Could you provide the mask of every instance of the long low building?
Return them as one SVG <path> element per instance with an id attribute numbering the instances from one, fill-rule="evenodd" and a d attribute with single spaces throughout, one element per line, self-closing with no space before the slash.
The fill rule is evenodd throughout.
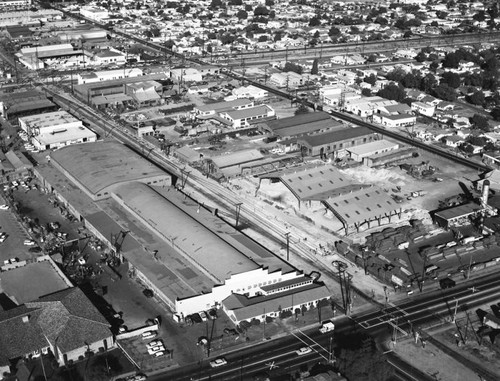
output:
<path id="1" fill-rule="evenodd" d="M 166 184 L 145 181 L 142 171 L 155 167 L 144 168 L 137 164 L 132 152 L 124 152 L 122 147 L 113 147 L 119 143 L 95 144 L 97 152 L 81 152 L 70 147 L 59 150 L 51 161 L 36 168 L 37 176 L 42 180 L 44 187 L 50 191 L 92 232 L 105 242 L 113 250 L 128 261 L 130 273 L 134 275 L 171 309 L 179 321 L 190 314 L 211 308 L 221 308 L 223 300 L 234 294 L 243 295 L 247 298 L 252 299 L 266 292 L 266 288 L 276 285 L 276 292 L 286 292 L 289 288 L 278 286 L 290 282 L 297 285 L 296 292 L 302 292 L 301 288 L 311 283 L 311 279 L 279 257 L 220 219 L 216 210 L 208 210 Z M 318 294 L 309 294 L 313 299 L 306 302 L 316 305 Z M 321 298 L 329 298 L 329 292 L 322 291 Z M 129 172 L 129 166 L 143 170 Z M 321 288 L 323 284 L 313 282 L 316 287 Z M 115 150 L 115 154 L 109 154 L 106 150 Z M 107 155 L 111 155 L 111 161 L 107 164 Z M 120 159 L 113 159 L 118 151 Z M 107 167 L 101 171 L 102 162 Z"/>
<path id="2" fill-rule="evenodd" d="M 136 181 L 167 186 L 171 185 L 172 181 L 171 175 L 165 172 L 137 154 L 123 144 L 111 141 L 102 141 L 94 143 L 83 144 L 65 147 L 51 153 L 50 157 L 53 164 L 66 176 L 76 184 L 93 200 L 105 199 L 111 197 L 111 192 L 113 188 L 127 182 Z"/>

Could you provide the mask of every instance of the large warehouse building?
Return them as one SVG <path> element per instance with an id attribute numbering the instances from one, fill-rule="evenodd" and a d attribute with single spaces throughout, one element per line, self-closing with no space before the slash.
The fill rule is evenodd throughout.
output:
<path id="1" fill-rule="evenodd" d="M 248 304 L 268 303 L 267 299 L 290 294 L 291 289 L 302 297 L 289 298 L 281 306 L 282 310 L 303 307 L 314 306 L 321 300 L 330 298 L 330 291 L 321 283 L 315 282 L 271 252 L 221 220 L 215 212 L 202 207 L 170 186 L 170 176 L 118 143 L 87 143 L 92 149 L 70 146 L 53 153 L 51 163 L 37 167 L 36 171 L 47 189 L 51 190 L 87 227 L 112 248 L 116 246 L 110 237 L 122 237 L 120 244 L 122 257 L 129 261 L 130 272 L 134 274 L 182 319 L 190 314 L 211 308 L 240 309 L 241 305 L 224 306 L 224 301 L 232 295 L 237 295 Z M 229 314 L 237 324 L 244 314 Z M 254 299 L 271 293 L 272 297 Z M 279 312 L 268 310 L 269 314 Z"/>
<path id="2" fill-rule="evenodd" d="M 171 185 L 171 176 L 149 162 L 120 143 L 109 141 L 104 141 L 90 144 L 81 144 L 63 148 L 51 153 L 51 161 L 64 175 L 70 179 L 93 200 L 105 199 L 110 197 L 112 189 L 126 182 L 135 181 L 166 186 Z"/>
<path id="3" fill-rule="evenodd" d="M 381 189 L 373 185 L 356 182 L 332 165 L 323 165 L 299 171 L 295 168 L 271 173 L 261 176 L 260 181 L 268 181 L 276 188 L 280 182 L 297 202 L 298 209 L 304 206 L 317 209 L 322 206 L 336 217 L 342 224 L 346 235 L 354 231 L 358 231 L 363 227 L 369 228 L 373 226 L 392 222 L 401 215 L 401 207 L 388 195 Z M 282 199 L 288 200 L 285 193 Z"/>

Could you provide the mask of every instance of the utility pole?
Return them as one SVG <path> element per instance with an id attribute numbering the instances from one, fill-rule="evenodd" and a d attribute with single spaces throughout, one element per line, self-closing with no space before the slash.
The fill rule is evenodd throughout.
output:
<path id="1" fill-rule="evenodd" d="M 454 324 L 456 323 L 456 319 L 458 307 L 458 299 L 455 299 L 455 306 L 452 322 Z"/>
<path id="2" fill-rule="evenodd" d="M 241 207 L 242 203 L 241 202 L 236 204 L 235 205 L 236 209 L 235 220 L 235 228 L 238 229 L 238 225 L 240 216 Z"/>
<path id="3" fill-rule="evenodd" d="M 288 233 L 285 233 L 286 241 L 286 249 L 287 257 L 287 261 L 289 261 L 289 240 L 290 232 L 286 232 Z"/>
<path id="4" fill-rule="evenodd" d="M 423 257 L 422 275 L 421 279 L 419 282 L 419 289 L 421 293 L 423 291 L 423 287 L 425 275 L 426 265 L 427 261 L 427 257 L 425 254 Z"/>

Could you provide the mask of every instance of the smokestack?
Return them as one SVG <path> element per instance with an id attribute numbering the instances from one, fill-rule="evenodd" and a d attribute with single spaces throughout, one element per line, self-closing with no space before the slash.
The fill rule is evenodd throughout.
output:
<path id="1" fill-rule="evenodd" d="M 481 206 L 485 207 L 488 205 L 489 191 L 490 186 L 490 182 L 489 180 L 485 180 L 483 183 L 482 190 L 481 202 Z"/>

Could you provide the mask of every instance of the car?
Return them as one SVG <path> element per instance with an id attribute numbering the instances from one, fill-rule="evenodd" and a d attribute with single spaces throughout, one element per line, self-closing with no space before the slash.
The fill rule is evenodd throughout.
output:
<path id="1" fill-rule="evenodd" d="M 36 244 L 37 243 L 33 240 L 31 239 L 27 239 L 25 240 L 24 240 L 23 244 L 26 246 L 35 246 Z"/>
<path id="2" fill-rule="evenodd" d="M 8 237 L 4 232 L 4 235 L 1 235 L 0 238 L 0 243 L 4 242 L 7 238 Z"/>
<path id="3" fill-rule="evenodd" d="M 309 347 L 301 347 L 300 349 L 296 351 L 296 354 L 300 356 L 303 355 L 307 354 L 312 352 L 312 349 Z"/>
<path id="4" fill-rule="evenodd" d="M 163 344 L 161 340 L 155 340 L 147 344 L 147 348 L 150 349 L 148 348 L 153 348 L 157 346 L 163 345 Z"/>
<path id="5" fill-rule="evenodd" d="M 77 262 L 81 265 L 85 265 L 86 263 L 86 261 L 84 257 L 79 257 L 81 258 L 78 258 Z"/>
<path id="6" fill-rule="evenodd" d="M 160 357 L 165 355 L 165 351 L 160 351 L 155 353 L 154 354 L 155 357 Z"/>
<path id="7" fill-rule="evenodd" d="M 226 362 L 225 358 L 219 357 L 221 358 L 217 358 L 214 360 L 210 361 L 210 365 L 213 369 L 214 368 L 226 365 L 227 364 L 227 360 Z"/>
<path id="8" fill-rule="evenodd" d="M 42 250 L 39 246 L 35 246 L 28 249 L 30 250 L 27 251 L 31 252 L 38 253 L 42 252 Z"/>
<path id="9" fill-rule="evenodd" d="M 205 336 L 198 338 L 198 340 L 196 344 L 196 345 L 201 346 L 207 345 L 208 344 L 208 340 L 207 337 L 203 337 Z"/>
<path id="10" fill-rule="evenodd" d="M 239 335 L 236 329 L 232 328 L 224 328 L 223 332 L 228 335 L 238 336 Z"/>
<path id="11" fill-rule="evenodd" d="M 150 348 L 148 349 L 148 353 L 151 355 L 153 355 L 158 352 L 163 351 L 166 349 L 162 346 L 156 346 L 158 347 Z"/>
<path id="12" fill-rule="evenodd" d="M 0 205 L 0 210 L 8 210 L 9 208 L 9 206 L 5 204 L 1 204 L 3 205 Z"/>
<path id="13" fill-rule="evenodd" d="M 145 340 L 153 338 L 157 335 L 157 331 L 147 331 L 142 334 L 142 339 Z"/>
<path id="14" fill-rule="evenodd" d="M 12 180 L 12 186 L 15 187 L 16 187 L 20 184 L 18 182 L 14 180 L 13 182 Z"/>
<path id="15" fill-rule="evenodd" d="M 203 311 L 202 311 L 200 312 L 199 313 L 199 314 L 201 318 L 202 321 L 205 322 L 208 320 L 207 314 Z"/>

